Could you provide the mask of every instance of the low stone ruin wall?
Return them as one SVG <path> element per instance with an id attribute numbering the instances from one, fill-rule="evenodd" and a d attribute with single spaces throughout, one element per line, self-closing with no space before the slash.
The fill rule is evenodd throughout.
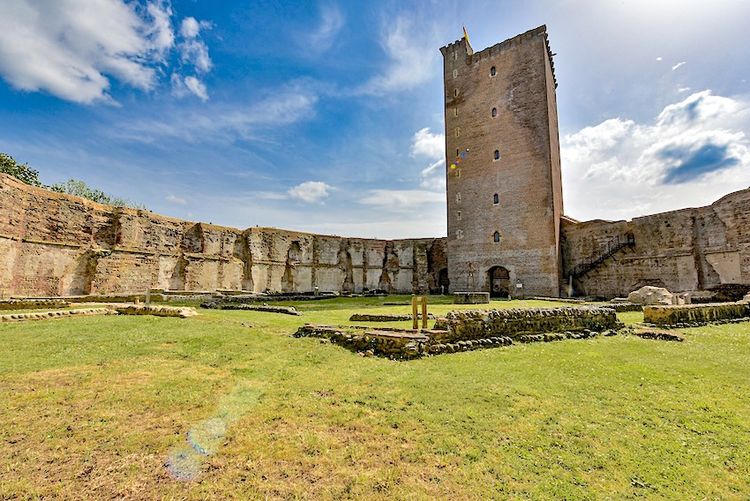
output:
<path id="1" fill-rule="evenodd" d="M 399 315 L 395 314 L 362 314 L 356 313 L 351 316 L 349 320 L 351 321 L 374 322 L 386 322 L 409 321 L 413 319 L 412 314 L 403 314 Z M 428 313 L 427 318 L 430 319 L 435 319 L 434 315 Z M 419 320 L 422 316 L 421 313 L 416 314 Z"/>
<path id="2" fill-rule="evenodd" d="M 662 326 L 689 327 L 719 322 L 750 320 L 750 305 L 742 302 L 738 303 L 727 303 L 662 306 L 644 306 L 644 323 Z"/>
<path id="3" fill-rule="evenodd" d="M 113 308 L 118 314 L 127 315 L 149 315 L 163 317 L 186 318 L 197 315 L 196 309 L 189 307 L 155 306 L 153 305 L 130 304 L 131 305 L 116 306 Z"/>
<path id="4" fill-rule="evenodd" d="M 418 358 L 427 353 L 430 338 L 427 331 L 391 330 L 369 330 L 353 327 L 336 327 L 310 324 L 306 324 L 298 329 L 294 337 L 311 337 L 322 338 L 356 352 L 366 355 L 374 355 L 397 359 L 409 359 Z"/>
<path id="5" fill-rule="evenodd" d="M 562 307 L 556 308 L 452 311 L 436 322 L 435 329 L 444 332 L 439 337 L 439 342 L 448 342 L 504 336 L 515 338 L 525 335 L 583 331 L 587 330 L 599 332 L 611 329 L 621 328 L 614 309 L 598 307 Z"/>
<path id="6" fill-rule="evenodd" d="M 296 309 L 297 308 L 284 306 L 271 306 L 264 304 L 258 305 L 252 304 L 236 303 L 221 301 L 212 301 L 200 304 L 202 308 L 228 310 L 253 311 L 272 313 L 277 313 L 298 316 L 303 314 Z"/>
<path id="7" fill-rule="evenodd" d="M 18 322 L 36 320 L 45 320 L 77 316 L 107 315 L 116 313 L 108 308 L 88 308 L 86 309 L 79 309 L 61 310 L 45 312 L 35 312 L 8 314 L 0 315 L 0 322 Z"/>
<path id="8" fill-rule="evenodd" d="M 70 307 L 70 302 L 58 299 L 34 299 L 30 300 L 22 299 L 11 299 L 9 300 L 4 300 L 0 301 L 0 310 L 17 310 L 38 309 L 61 308 Z"/>

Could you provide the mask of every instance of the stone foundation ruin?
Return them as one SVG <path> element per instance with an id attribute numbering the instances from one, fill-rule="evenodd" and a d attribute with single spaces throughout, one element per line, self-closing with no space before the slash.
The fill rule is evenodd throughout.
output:
<path id="1" fill-rule="evenodd" d="M 614 309 L 596 307 L 558 308 L 452 311 L 446 317 L 437 319 L 433 329 L 414 330 L 343 326 L 327 326 L 304 324 L 293 336 L 322 338 L 356 352 L 396 359 L 412 359 L 424 356 L 509 345 L 516 343 L 545 342 L 569 339 L 587 339 L 601 334 L 613 335 L 625 326 L 618 321 Z"/>

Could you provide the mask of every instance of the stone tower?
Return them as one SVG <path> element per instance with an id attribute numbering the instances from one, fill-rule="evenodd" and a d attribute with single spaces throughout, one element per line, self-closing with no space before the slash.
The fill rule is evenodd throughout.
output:
<path id="1" fill-rule="evenodd" d="M 447 255 L 451 291 L 488 291 L 497 296 L 539 295 L 559 296 L 561 267 L 560 242 L 560 220 L 563 210 L 554 65 L 544 25 L 475 53 L 466 37 L 441 48 L 444 60 L 445 119 L 448 226 Z"/>

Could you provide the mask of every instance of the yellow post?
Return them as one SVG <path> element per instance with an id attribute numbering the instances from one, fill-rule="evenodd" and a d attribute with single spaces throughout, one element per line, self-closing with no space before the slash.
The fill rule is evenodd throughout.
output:
<path id="1" fill-rule="evenodd" d="M 419 324 L 418 323 L 418 297 L 413 295 L 412 300 L 412 306 L 413 324 L 413 328 L 414 330 L 418 329 Z"/>
<path id="2" fill-rule="evenodd" d="M 427 310 L 427 298 L 428 297 L 424 296 L 421 298 L 422 302 L 422 310 L 421 308 L 422 316 L 422 327 L 423 329 L 427 329 L 428 325 Z"/>

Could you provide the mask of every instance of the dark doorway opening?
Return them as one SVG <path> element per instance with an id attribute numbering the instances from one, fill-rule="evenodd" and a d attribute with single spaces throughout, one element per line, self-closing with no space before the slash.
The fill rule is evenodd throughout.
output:
<path id="1" fill-rule="evenodd" d="M 447 294 L 449 291 L 449 287 L 450 283 L 449 279 L 448 270 L 447 268 L 442 268 L 438 274 L 438 289 L 440 294 Z"/>
<path id="2" fill-rule="evenodd" d="M 509 271 L 505 268 L 501 266 L 496 266 L 489 269 L 490 293 L 491 297 L 502 298 L 510 298 L 510 280 Z"/>

